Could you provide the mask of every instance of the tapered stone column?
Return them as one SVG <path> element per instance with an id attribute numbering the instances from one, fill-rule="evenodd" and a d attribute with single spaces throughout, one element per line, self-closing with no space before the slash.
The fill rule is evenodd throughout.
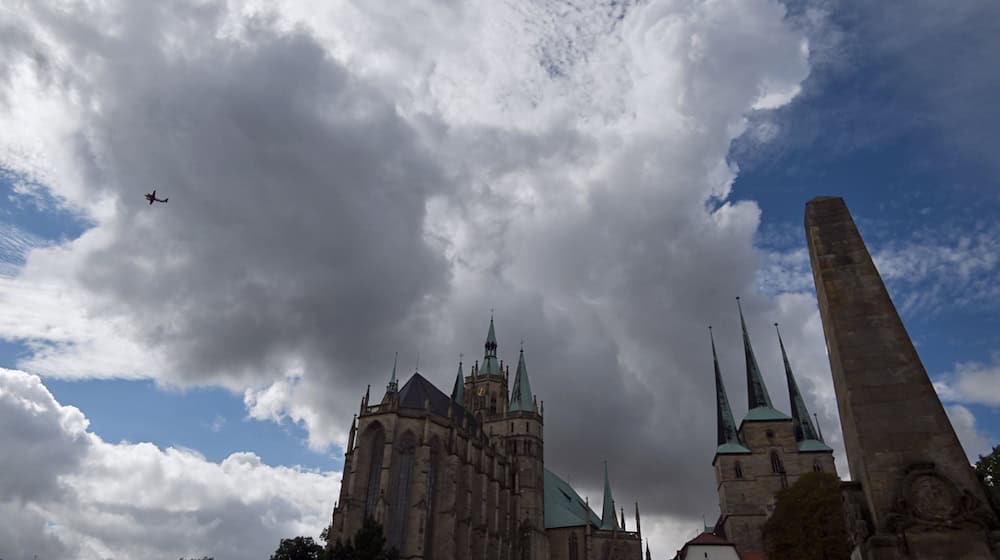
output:
<path id="1" fill-rule="evenodd" d="M 842 198 L 818 197 L 807 204 L 804 224 L 852 480 L 860 484 L 864 499 L 852 502 L 865 511 L 852 512 L 852 542 L 861 558 L 973 559 L 998 557 L 990 541 L 996 537 L 997 519 L 977 478 L 846 206 Z"/>

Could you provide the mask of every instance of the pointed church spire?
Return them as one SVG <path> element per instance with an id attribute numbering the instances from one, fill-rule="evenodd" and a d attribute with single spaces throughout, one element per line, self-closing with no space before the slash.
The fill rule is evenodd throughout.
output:
<path id="1" fill-rule="evenodd" d="M 711 326 L 709 326 L 711 344 L 714 366 L 715 382 L 717 401 L 717 452 L 749 452 L 741 443 L 725 389 L 722 378 Z"/>
<path id="2" fill-rule="evenodd" d="M 616 519 L 615 508 L 609 481 L 608 472 L 607 461 L 604 462 L 604 494 L 602 511 L 601 526 L 601 530 L 614 530 L 618 528 L 618 524 Z"/>
<path id="3" fill-rule="evenodd" d="M 530 412 L 534 411 L 533 396 L 531 390 L 526 367 L 523 346 L 520 351 L 519 359 L 508 411 L 515 411 Z"/>
<path id="4" fill-rule="evenodd" d="M 736 297 L 739 310 L 745 353 L 747 377 L 748 389 L 748 409 L 752 409 L 760 407 L 765 407 L 772 408 L 772 404 L 765 385 L 754 354 L 745 322 L 740 302 L 740 298 Z"/>
<path id="5" fill-rule="evenodd" d="M 777 323 L 774 324 L 776 330 L 782 355 L 788 388 L 790 405 L 795 429 L 796 440 L 800 442 L 808 440 L 822 443 L 822 438 L 819 434 L 807 409 L 806 405 L 795 380 Z"/>
<path id="6" fill-rule="evenodd" d="M 646 548 L 646 560 L 651 560 L 651 555 L 649 545 L 647 539 Z"/>
<path id="7" fill-rule="evenodd" d="M 479 371 L 479 375 L 497 375 L 501 373 L 497 355 L 497 343 L 495 333 L 494 320 L 491 310 L 491 317 L 487 337 L 484 346 L 484 357 L 482 366 Z"/>
<path id="8" fill-rule="evenodd" d="M 464 406 L 464 376 L 462 370 L 462 363 L 460 359 L 458 367 L 457 375 L 451 396 L 452 400 L 460 405 Z"/>
<path id="9" fill-rule="evenodd" d="M 398 359 L 398 352 L 395 353 L 393 366 L 390 379 L 386 389 L 387 393 L 393 393 L 397 392 L 398 388 L 398 384 L 396 372 Z"/>

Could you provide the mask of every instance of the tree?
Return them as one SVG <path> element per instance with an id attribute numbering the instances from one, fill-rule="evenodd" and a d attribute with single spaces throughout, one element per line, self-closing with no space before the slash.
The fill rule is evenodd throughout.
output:
<path id="1" fill-rule="evenodd" d="M 991 500 L 995 508 L 1000 509 L 1000 445 L 994 447 L 990 453 L 984 456 L 980 455 L 978 460 L 975 465 L 976 473 L 985 486 Z"/>
<path id="2" fill-rule="evenodd" d="M 984 456 L 980 455 L 975 467 L 977 474 L 987 487 L 993 489 L 1000 488 L 1000 445 L 994 447 L 990 453 Z"/>
<path id="3" fill-rule="evenodd" d="M 331 551 L 331 560 L 399 560 L 398 551 L 393 547 L 387 547 L 382 525 L 369 516 L 364 522 L 362 528 L 352 537 L 343 542 L 338 538 Z"/>
<path id="4" fill-rule="evenodd" d="M 839 481 L 835 475 L 828 473 L 809 473 L 804 475 L 793 485 L 777 494 L 774 512 L 764 526 L 764 541 L 767 554 L 773 560 L 848 560 L 850 556 Z"/>
<path id="5" fill-rule="evenodd" d="M 312 537 L 305 537 L 299 536 L 288 539 L 282 539 L 276 552 L 270 556 L 270 560 L 323 560 L 324 549 L 319 544 L 315 543 Z"/>

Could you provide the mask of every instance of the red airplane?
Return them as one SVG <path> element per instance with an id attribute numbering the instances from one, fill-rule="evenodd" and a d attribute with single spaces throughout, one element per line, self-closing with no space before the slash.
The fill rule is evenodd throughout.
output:
<path id="1" fill-rule="evenodd" d="M 151 205 L 155 202 L 167 203 L 169 199 L 168 198 L 160 199 L 156 198 L 156 189 L 151 193 L 145 194 L 145 198 L 148 200 L 150 205 Z"/>

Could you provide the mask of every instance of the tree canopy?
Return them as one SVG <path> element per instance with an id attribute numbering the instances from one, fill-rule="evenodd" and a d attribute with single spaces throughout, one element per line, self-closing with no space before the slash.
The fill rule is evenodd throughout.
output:
<path id="1" fill-rule="evenodd" d="M 986 487 L 989 496 L 995 508 L 1000 509 L 1000 445 L 993 447 L 992 451 L 986 455 L 981 455 L 975 465 L 975 469 L 978 476 Z"/>
<path id="2" fill-rule="evenodd" d="M 325 560 L 323 547 L 315 542 L 311 537 L 305 537 L 299 536 L 294 538 L 282 539 L 277 550 L 271 555 L 270 560 Z"/>
<path id="3" fill-rule="evenodd" d="M 764 527 L 765 548 L 769 558 L 776 560 L 848 560 L 850 555 L 839 481 L 835 475 L 828 473 L 809 473 L 804 475 L 793 485 L 777 494 L 774 512 Z"/>
<path id="4" fill-rule="evenodd" d="M 978 460 L 975 465 L 976 471 L 987 487 L 994 488 L 1000 487 L 1000 445 L 994 447 L 990 453 L 986 455 L 980 455 Z"/>
<path id="5" fill-rule="evenodd" d="M 362 528 L 352 537 L 343 542 L 338 538 L 331 551 L 331 560 L 398 560 L 398 551 L 393 547 L 387 547 L 382 525 L 370 517 L 365 519 Z"/>

